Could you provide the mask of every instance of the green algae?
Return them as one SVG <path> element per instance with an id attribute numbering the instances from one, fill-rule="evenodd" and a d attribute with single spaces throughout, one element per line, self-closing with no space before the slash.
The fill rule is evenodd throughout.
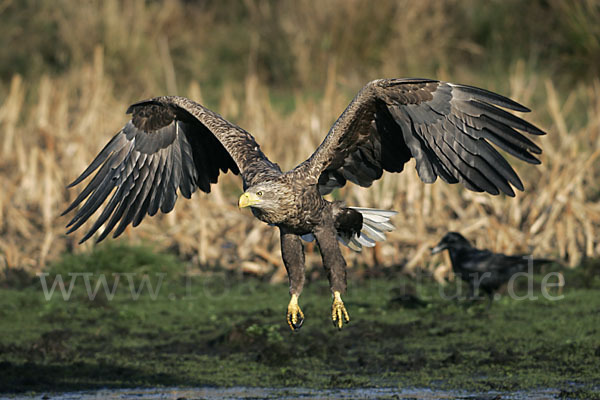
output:
<path id="1" fill-rule="evenodd" d="M 80 256 L 68 256 L 47 270 L 45 292 L 60 275 L 67 290 L 74 276 L 73 290 L 65 301 L 58 285 L 48 300 L 38 276 L 25 285 L 0 285 L 0 392 L 57 391 L 107 387 L 206 386 L 246 386 L 336 388 L 375 387 L 419 387 L 481 391 L 509 391 L 542 388 L 562 389 L 569 397 L 587 397 L 600 383 L 600 304 L 597 262 L 591 261 L 578 270 L 566 271 L 561 300 L 548 300 L 539 292 L 540 274 L 534 278 L 536 300 L 514 300 L 503 294 L 487 312 L 485 304 L 443 299 L 440 293 L 447 293 L 450 285 L 442 289 L 428 277 L 411 278 L 389 268 L 377 277 L 350 278 L 348 294 L 344 298 L 352 321 L 339 332 L 330 322 L 330 296 L 324 275 L 308 283 L 299 301 L 307 319 L 299 332 L 291 332 L 284 319 L 288 300 L 287 285 L 272 285 L 261 279 L 217 272 L 188 275 L 183 264 L 170 257 L 142 249 L 108 246 Z M 108 288 L 115 292 L 106 294 L 100 277 L 106 276 Z M 88 291 L 99 287 L 92 301 Z"/>

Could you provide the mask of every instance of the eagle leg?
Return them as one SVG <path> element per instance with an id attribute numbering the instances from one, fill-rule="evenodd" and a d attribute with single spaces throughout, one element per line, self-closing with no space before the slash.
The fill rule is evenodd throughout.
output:
<path id="1" fill-rule="evenodd" d="M 281 250 L 282 256 L 288 275 L 290 287 L 290 291 L 291 299 L 288 305 L 286 320 L 288 324 L 293 331 L 300 329 L 304 320 L 304 315 L 298 304 L 298 299 L 302 291 L 305 278 L 305 263 L 303 246 L 300 237 L 292 233 L 280 229 Z"/>
<path id="2" fill-rule="evenodd" d="M 350 321 L 348 313 L 341 298 L 340 292 L 336 291 L 334 293 L 334 298 L 332 306 L 332 322 L 337 328 L 341 330 L 343 325 L 343 320 L 347 323 Z"/>
<path id="3" fill-rule="evenodd" d="M 323 224 L 318 226 L 313 233 L 320 249 L 324 267 L 327 272 L 331 290 L 334 298 L 332 306 L 332 322 L 338 329 L 342 328 L 344 321 L 349 323 L 349 316 L 347 311 L 341 298 L 341 293 L 344 293 L 346 289 L 346 264 L 338 244 L 336 237 L 336 231 L 330 214 L 324 212 L 323 217 Z"/>

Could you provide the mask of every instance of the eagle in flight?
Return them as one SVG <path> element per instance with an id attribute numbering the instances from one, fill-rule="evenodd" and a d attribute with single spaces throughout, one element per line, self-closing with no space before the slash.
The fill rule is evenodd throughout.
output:
<path id="1" fill-rule="evenodd" d="M 384 171 L 401 173 L 406 162 L 415 157 L 418 176 L 426 183 L 433 183 L 438 176 L 448 183 L 460 183 L 473 191 L 514 196 L 513 187 L 523 191 L 523 184 L 513 169 L 493 145 L 513 156 L 532 164 L 541 163 L 533 154 L 541 154 L 541 148 L 521 133 L 543 135 L 542 130 L 503 109 L 525 112 L 529 109 L 505 97 L 479 88 L 427 79 L 377 79 L 364 86 L 333 125 L 323 141 L 309 158 L 291 170 L 284 172 L 264 154 L 251 134 L 192 100 L 175 96 L 158 97 L 133 104 L 127 110 L 133 117 L 109 142 L 87 168 L 69 187 L 77 185 L 97 170 L 93 177 L 64 213 L 78 209 L 68 225 L 70 233 L 79 228 L 110 198 L 81 242 L 88 239 L 103 226 L 96 241 L 101 241 L 114 229 L 113 237 L 119 236 L 129 224 L 137 226 L 145 216 L 172 211 L 179 192 L 188 199 L 197 188 L 208 193 L 220 174 L 228 171 L 241 175 L 244 192 L 239 199 L 239 207 L 250 207 L 254 216 L 266 223 L 279 228 L 282 258 L 288 273 L 291 299 L 287 311 L 287 322 L 292 330 L 299 330 L 305 317 L 298 303 L 305 279 L 305 264 L 302 240 L 316 240 L 328 278 L 333 298 L 332 321 L 339 329 L 350 318 L 341 297 L 346 289 L 346 264 L 337 241 L 355 250 L 371 246 L 393 228 L 389 221 L 394 211 L 347 207 L 342 203 L 328 201 L 322 197 L 349 182 L 365 187 L 381 177 Z"/>

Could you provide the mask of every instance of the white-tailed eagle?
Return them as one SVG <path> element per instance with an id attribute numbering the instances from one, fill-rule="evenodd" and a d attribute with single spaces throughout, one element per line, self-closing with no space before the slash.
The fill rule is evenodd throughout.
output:
<path id="1" fill-rule="evenodd" d="M 356 250 L 385 238 L 384 232 L 394 229 L 388 220 L 395 212 L 347 207 L 340 202 L 328 202 L 322 196 L 350 182 L 365 187 L 381 177 L 384 171 L 401 172 L 409 158 L 415 158 L 418 175 L 425 183 L 433 183 L 438 176 L 447 183 L 460 183 L 474 191 L 514 196 L 513 187 L 523 191 L 523 184 L 513 169 L 494 147 L 531 164 L 540 163 L 534 155 L 542 150 L 522 133 L 542 135 L 542 130 L 503 109 L 526 112 L 527 108 L 503 96 L 478 88 L 427 79 L 377 79 L 364 86 L 331 128 L 324 140 L 311 156 L 292 170 L 284 172 L 266 157 L 251 134 L 192 100 L 174 96 L 159 97 L 133 104 L 127 111 L 133 117 L 110 141 L 89 166 L 70 186 L 77 185 L 97 170 L 94 176 L 64 213 L 78 209 L 69 224 L 69 233 L 77 229 L 102 207 L 102 212 L 82 240 L 87 240 L 103 225 L 98 242 L 114 230 L 114 237 L 120 235 L 129 224 L 137 226 L 145 216 L 172 211 L 179 192 L 188 199 L 197 188 L 208 193 L 221 172 L 229 171 L 242 176 L 244 192 L 239 199 L 239 207 L 250 207 L 257 219 L 280 228 L 282 257 L 289 276 L 291 297 L 287 313 L 288 324 L 294 330 L 299 329 L 305 318 L 297 302 L 304 284 L 304 254 L 301 238 L 317 241 L 333 294 L 332 321 L 340 328 L 349 317 L 341 298 L 346 288 L 346 265 L 337 240 Z"/>

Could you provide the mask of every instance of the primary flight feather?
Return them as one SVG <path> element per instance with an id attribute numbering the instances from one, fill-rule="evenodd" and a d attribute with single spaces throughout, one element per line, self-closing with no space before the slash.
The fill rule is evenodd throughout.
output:
<path id="1" fill-rule="evenodd" d="M 242 177 L 244 192 L 239 200 L 239 207 L 250 207 L 255 217 L 280 229 L 282 257 L 289 275 L 291 300 L 288 306 L 287 319 L 291 329 L 298 329 L 305 318 L 297 302 L 304 283 L 304 253 L 301 239 L 317 241 L 333 294 L 332 320 L 339 328 L 350 319 L 340 296 L 346 289 L 346 265 L 337 240 L 357 251 L 385 238 L 384 232 L 394 229 L 389 220 L 394 213 L 390 211 L 346 207 L 343 203 L 326 201 L 322 196 L 350 182 L 367 187 L 382 176 L 383 171 L 401 172 L 409 158 L 415 158 L 417 173 L 424 182 L 431 183 L 439 177 L 449 183 L 461 183 L 469 190 L 514 196 L 514 189 L 523 190 L 523 184 L 514 170 L 494 146 L 528 163 L 539 164 L 540 148 L 523 134 L 543 135 L 542 130 L 503 109 L 526 112 L 527 108 L 503 96 L 478 88 L 426 79 L 377 79 L 365 85 L 334 124 L 322 143 L 309 158 L 290 171 L 284 172 L 266 157 L 251 134 L 199 104 L 183 97 L 171 96 L 158 97 L 131 105 L 127 111 L 133 117 L 110 141 L 89 166 L 70 186 L 75 186 L 97 171 L 83 190 L 64 213 L 77 209 L 75 215 L 68 225 L 69 233 L 79 228 L 101 207 L 102 212 L 82 239 L 87 240 L 103 226 L 97 240 L 102 240 L 112 231 L 115 238 L 130 224 L 137 226 L 145 216 L 172 211 L 179 192 L 188 199 L 197 188 L 207 193 L 221 174 L 229 171 Z"/>

